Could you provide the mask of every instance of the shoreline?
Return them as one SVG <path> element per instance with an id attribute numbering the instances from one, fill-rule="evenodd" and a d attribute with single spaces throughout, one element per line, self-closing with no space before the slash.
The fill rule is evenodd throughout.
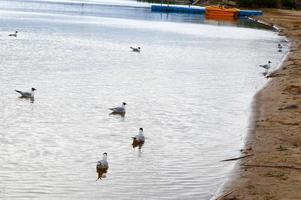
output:
<path id="1" fill-rule="evenodd" d="M 242 155 L 253 154 L 255 155 L 242 159 L 237 162 L 235 167 L 230 175 L 233 178 L 223 187 L 222 194 L 215 199 L 222 200 L 269 199 L 273 200 L 284 199 L 301 199 L 301 94 L 301 11 L 284 10 L 274 9 L 263 9 L 264 15 L 255 18 L 278 29 L 279 34 L 287 37 L 290 44 L 290 49 L 288 54 L 280 67 L 269 74 L 270 80 L 265 87 L 256 94 L 253 100 L 251 122 L 247 135 Z"/>

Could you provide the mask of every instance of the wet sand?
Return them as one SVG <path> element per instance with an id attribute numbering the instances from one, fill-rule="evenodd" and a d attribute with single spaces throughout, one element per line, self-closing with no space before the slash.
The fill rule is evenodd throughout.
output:
<path id="1" fill-rule="evenodd" d="M 269 75 L 270 79 L 266 87 L 257 93 L 254 100 L 254 114 L 250 128 L 242 154 L 254 154 L 254 155 L 238 161 L 231 180 L 224 188 L 223 194 L 216 199 L 231 200 L 265 199 L 276 200 L 301 199 L 301 11 L 281 10 L 270 10 L 264 10 L 264 17 L 257 18 L 271 25 L 277 26 L 280 30 L 279 34 L 283 34 L 289 39 L 290 45 L 290 52 L 280 68 Z"/>

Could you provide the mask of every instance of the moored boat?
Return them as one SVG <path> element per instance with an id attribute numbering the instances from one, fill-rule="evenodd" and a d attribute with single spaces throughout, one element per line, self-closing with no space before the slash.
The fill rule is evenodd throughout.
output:
<path id="1" fill-rule="evenodd" d="M 233 8 L 227 8 L 223 6 L 207 6 L 206 5 L 205 10 L 206 17 L 215 18 L 237 18 L 237 17 L 239 13 L 239 9 Z"/>

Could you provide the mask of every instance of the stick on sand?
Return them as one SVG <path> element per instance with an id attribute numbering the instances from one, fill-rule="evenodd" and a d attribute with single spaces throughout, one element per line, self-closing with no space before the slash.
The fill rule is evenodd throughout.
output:
<path id="1" fill-rule="evenodd" d="M 241 159 L 255 155 L 253 154 L 248 154 L 250 155 L 245 155 L 240 157 L 228 159 L 222 160 L 219 162 L 229 161 L 233 161 Z"/>

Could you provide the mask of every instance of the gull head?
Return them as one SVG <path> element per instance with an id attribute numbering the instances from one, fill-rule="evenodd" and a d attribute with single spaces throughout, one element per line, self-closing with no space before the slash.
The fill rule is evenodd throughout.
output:
<path id="1" fill-rule="evenodd" d="M 107 158 L 107 153 L 105 151 L 103 154 L 103 160 L 106 160 Z"/>

